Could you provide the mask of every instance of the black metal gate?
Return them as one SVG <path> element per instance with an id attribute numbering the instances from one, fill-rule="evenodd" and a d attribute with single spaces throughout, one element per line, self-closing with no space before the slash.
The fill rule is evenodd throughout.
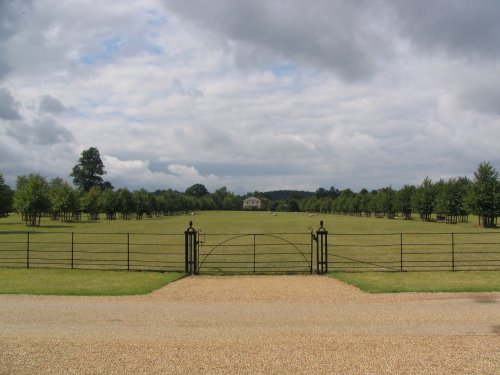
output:
<path id="1" fill-rule="evenodd" d="M 190 226 L 185 232 L 185 272 L 189 274 L 256 274 L 295 273 L 313 273 L 316 265 L 316 271 L 321 274 L 328 272 L 327 245 L 327 232 L 323 227 L 323 221 L 315 235 L 312 231 L 303 233 L 225 233 L 221 234 L 207 233 L 195 230 L 190 221 Z M 316 252 L 313 250 L 316 242 Z M 313 262 L 316 257 L 316 264 Z"/>

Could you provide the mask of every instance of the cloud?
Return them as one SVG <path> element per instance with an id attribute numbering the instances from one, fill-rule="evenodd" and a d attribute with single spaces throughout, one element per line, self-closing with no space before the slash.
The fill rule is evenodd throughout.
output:
<path id="1" fill-rule="evenodd" d="M 7 120 L 20 120 L 22 117 L 19 111 L 21 105 L 17 102 L 8 89 L 0 87 L 0 119 Z"/>
<path id="2" fill-rule="evenodd" d="M 284 2 L 276 0 L 257 2 L 249 0 L 238 1 L 224 0 L 214 3 L 207 0 L 200 0 L 193 2 L 167 1 L 168 8 L 183 17 L 233 42 L 226 45 L 239 57 L 239 62 L 245 65 L 249 58 L 255 62 L 264 61 L 272 62 L 276 57 L 288 60 L 296 61 L 331 70 L 347 81 L 361 80 L 372 77 L 377 71 L 390 52 L 390 41 L 377 23 L 384 20 L 377 3 L 369 1 L 335 1 L 316 0 L 305 2 L 298 0 Z"/>
<path id="3" fill-rule="evenodd" d="M 40 102 L 39 109 L 40 113 L 59 114 L 60 114 L 66 111 L 67 109 L 60 101 L 53 97 L 49 95 L 45 95 L 40 98 Z"/>
<path id="4" fill-rule="evenodd" d="M 9 63 L 7 54 L 5 53 L 6 49 L 6 45 L 9 39 L 17 33 L 22 24 L 26 9 L 25 3 L 21 1 L 0 1 L 0 51 L 4 51 L 0 55 L 0 81 L 4 78 L 11 69 L 12 65 Z"/>
<path id="5" fill-rule="evenodd" d="M 403 2 L 398 0 L 389 0 L 388 3 L 392 6 L 396 13 L 398 27 L 404 35 L 410 39 L 417 47 L 424 51 L 437 52 L 444 51 L 454 56 L 476 60 L 481 58 L 496 59 L 500 56 L 499 42 L 500 34 L 500 25 L 498 21 L 500 14 L 500 3 L 496 1 L 484 0 L 471 1 L 465 0 L 432 0 Z"/>
<path id="6" fill-rule="evenodd" d="M 43 117 L 43 118 L 35 120 L 33 127 L 33 133 L 34 139 L 32 140 L 36 143 L 44 145 L 48 145 L 60 143 L 68 143 L 74 141 L 74 137 L 72 133 L 64 127 L 59 124 L 56 120 L 50 117 Z"/>
<path id="7" fill-rule="evenodd" d="M 110 180 L 116 187 L 174 188 L 180 190 L 200 181 L 212 190 L 224 185 L 238 192 L 279 188 L 298 188 L 315 190 L 320 186 L 368 188 L 421 182 L 424 176 L 470 175 L 483 159 L 500 165 L 497 141 L 500 137 L 498 45 L 500 38 L 496 21 L 500 16 L 495 2 L 437 1 L 403 2 L 388 0 L 320 0 L 220 1 L 196 0 L 192 2 L 161 0 L 92 2 L 88 0 L 73 1 L 41 0 L 0 2 L 0 121 L 0 169 L 10 177 L 37 169 L 49 176 L 67 176 L 82 150 L 94 146 L 106 157 Z"/>
<path id="8" fill-rule="evenodd" d="M 207 188 L 214 190 L 218 186 L 218 178 L 212 174 L 206 175 L 202 175 L 192 166 L 177 164 L 170 164 L 163 170 L 158 170 L 152 171 L 149 160 L 121 160 L 112 156 L 104 155 L 103 159 L 107 172 L 106 178 L 116 187 L 127 187 L 133 189 L 138 189 L 147 186 L 150 190 L 174 188 L 183 191 L 188 187 L 196 183 L 206 184 Z"/>
<path id="9" fill-rule="evenodd" d="M 43 117 L 34 120 L 32 125 L 23 121 L 11 122 L 6 128 L 6 135 L 18 142 L 25 145 L 29 145 L 33 144 L 38 145 L 52 145 L 60 143 L 69 143 L 74 141 L 74 137 L 72 133 L 61 125 L 54 119 L 50 117 Z"/>
<path id="10" fill-rule="evenodd" d="M 199 89 L 194 88 L 186 90 L 183 85 L 181 81 L 177 78 L 175 78 L 172 83 L 173 91 L 183 96 L 188 96 L 196 98 L 202 98 L 204 97 L 203 92 Z"/>

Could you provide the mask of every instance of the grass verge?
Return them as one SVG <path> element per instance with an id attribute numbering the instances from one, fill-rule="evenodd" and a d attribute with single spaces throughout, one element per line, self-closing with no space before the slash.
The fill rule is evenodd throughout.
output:
<path id="1" fill-rule="evenodd" d="M 389 293 L 412 292 L 496 292 L 500 291 L 500 272 L 496 271 L 461 271 L 459 272 L 376 272 L 356 273 L 334 272 L 330 275 L 340 280 L 357 287 L 364 291 L 372 293 Z"/>
<path id="2" fill-rule="evenodd" d="M 183 273 L 134 272 L 114 271 L 80 270 L 22 269 L 0 269 L 0 294 L 59 295 L 100 296 L 139 295 L 147 294 L 163 286 L 184 276 Z"/>

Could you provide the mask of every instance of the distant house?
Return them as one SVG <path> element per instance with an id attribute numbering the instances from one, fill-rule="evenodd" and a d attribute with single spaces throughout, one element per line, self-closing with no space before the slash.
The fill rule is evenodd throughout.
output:
<path id="1" fill-rule="evenodd" d="M 252 196 L 243 200 L 243 207 L 244 209 L 251 208 L 261 209 L 262 205 L 262 201 L 261 200 L 257 198 Z"/>

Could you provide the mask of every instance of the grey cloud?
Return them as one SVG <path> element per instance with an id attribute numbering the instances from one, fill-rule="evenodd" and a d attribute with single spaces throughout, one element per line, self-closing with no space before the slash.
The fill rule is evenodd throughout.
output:
<path id="1" fill-rule="evenodd" d="M 6 130 L 6 134 L 18 142 L 22 144 L 27 144 L 31 142 L 32 136 L 32 129 L 27 123 L 20 121 L 15 122 L 11 123 L 7 126 Z"/>
<path id="2" fill-rule="evenodd" d="M 5 51 L 5 44 L 16 32 L 21 26 L 22 20 L 26 15 L 26 7 L 32 2 L 28 1 L 17 1 L 0 1 L 0 51 Z M 9 63 L 5 52 L 0 54 L 0 80 L 4 78 L 10 70 L 11 66 Z"/>
<path id="3" fill-rule="evenodd" d="M 44 117 L 46 118 L 39 119 L 34 122 L 34 132 L 35 142 L 39 144 L 49 145 L 53 144 L 69 142 L 75 141 L 74 140 L 73 134 L 68 130 L 59 124 L 53 119 L 49 117 Z"/>
<path id="4" fill-rule="evenodd" d="M 467 0 L 430 0 L 410 1 L 388 0 L 395 11 L 399 27 L 403 34 L 408 37 L 417 46 L 431 51 L 444 50 L 451 54 L 466 57 L 497 58 L 500 54 L 500 2 L 492 0 L 477 0 L 473 1 Z"/>
<path id="5" fill-rule="evenodd" d="M 25 145 L 31 144 L 42 145 L 50 145 L 62 143 L 66 143 L 74 141 L 74 137 L 72 133 L 61 125 L 51 117 L 43 117 L 43 118 L 35 120 L 32 125 L 21 121 L 19 121 L 12 123 L 7 127 L 6 134 L 14 139 L 18 142 Z"/>
<path id="6" fill-rule="evenodd" d="M 60 101 L 56 99 L 49 95 L 46 95 L 41 98 L 39 109 L 39 111 L 42 113 L 59 114 L 65 112 L 67 109 Z"/>
<path id="7" fill-rule="evenodd" d="M 305 2 L 298 0 L 284 2 L 279 0 L 260 2 L 249 0 L 235 2 L 231 0 L 216 1 L 202 0 L 194 2 L 182 2 L 166 0 L 169 8 L 183 17 L 239 43 L 240 48 L 250 48 L 253 52 L 267 54 L 272 53 L 294 61 L 304 62 L 332 70 L 345 80 L 357 80 L 369 78 L 377 72 L 378 65 L 390 55 L 389 40 L 375 23 L 384 21 L 377 3 L 369 1 L 336 1 L 316 0 Z"/>
<path id="8" fill-rule="evenodd" d="M 496 86 L 486 86 L 474 88 L 464 92 L 458 96 L 458 102 L 462 107 L 474 110 L 482 113 L 496 116 L 500 116 L 500 87 Z"/>
<path id="9" fill-rule="evenodd" d="M 21 116 L 19 112 L 19 108 L 20 106 L 18 102 L 14 98 L 9 90 L 5 88 L 0 88 L 0 119 L 9 120 L 20 120 Z"/>

